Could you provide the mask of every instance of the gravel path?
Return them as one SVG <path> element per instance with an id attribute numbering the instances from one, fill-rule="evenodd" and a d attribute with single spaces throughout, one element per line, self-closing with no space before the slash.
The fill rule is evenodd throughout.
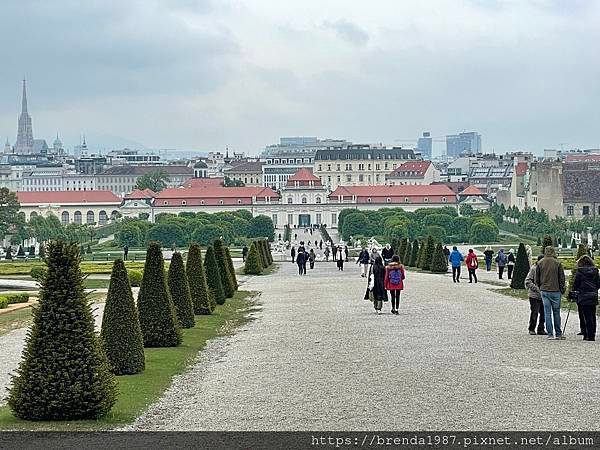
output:
<path id="1" fill-rule="evenodd" d="M 577 314 L 571 316 L 567 341 L 548 341 L 545 337 L 527 335 L 528 303 L 488 291 L 489 285 L 453 284 L 447 275 L 409 273 L 399 317 L 387 313 L 377 316 L 369 302 L 363 300 L 364 284 L 356 265 L 348 264 L 344 273 L 337 272 L 333 264 L 321 263 L 305 277 L 297 277 L 295 265 L 285 262 L 274 276 L 251 278 L 244 289 L 263 291 L 258 319 L 249 323 L 236 335 L 211 342 L 191 371 L 176 378 L 163 399 L 151 407 L 130 429 L 143 430 L 251 430 L 464 429 L 573 430 L 598 428 L 591 401 L 600 395 L 599 370 L 600 345 L 576 339 Z"/>

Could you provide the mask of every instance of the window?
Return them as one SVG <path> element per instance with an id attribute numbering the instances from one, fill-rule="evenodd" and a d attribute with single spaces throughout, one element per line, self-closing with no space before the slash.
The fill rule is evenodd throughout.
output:
<path id="1" fill-rule="evenodd" d="M 331 218 L 332 216 L 332 222 L 331 226 L 335 225 L 336 223 L 337 225 L 337 215 L 336 213 L 332 213 Z"/>
<path id="2" fill-rule="evenodd" d="M 388 197 L 386 200 L 387 203 L 391 203 L 391 198 Z"/>
<path id="3" fill-rule="evenodd" d="M 587 216 L 587 214 L 588 216 L 590 212 L 589 210 L 589 206 L 583 206 L 582 210 L 582 214 Z"/>
<path id="4" fill-rule="evenodd" d="M 322 171 L 322 166 L 320 163 L 318 166 L 318 171 Z"/>
<path id="5" fill-rule="evenodd" d="M 306 197 L 302 197 L 302 201 L 301 199 L 302 204 L 307 204 L 307 199 Z"/>
<path id="6" fill-rule="evenodd" d="M 202 199 L 200 202 L 201 205 L 204 205 L 205 203 L 204 199 L 203 201 Z"/>
<path id="7" fill-rule="evenodd" d="M 62 225 L 67 225 L 69 222 L 69 214 L 67 211 L 63 211 L 61 215 L 61 221 Z"/>
<path id="8" fill-rule="evenodd" d="M 337 177 L 337 182 L 340 183 L 341 183 L 341 177 L 339 174 Z"/>
<path id="9" fill-rule="evenodd" d="M 293 202 L 293 201 L 292 197 L 288 197 L 287 199 L 287 203 L 290 204 L 294 203 Z"/>
<path id="10" fill-rule="evenodd" d="M 368 199 L 367 197 L 367 202 L 370 203 L 372 203 L 372 199 L 369 197 Z"/>
<path id="11" fill-rule="evenodd" d="M 351 182 L 352 180 L 352 176 L 350 175 L 346 175 L 346 180 L 347 182 Z"/>
<path id="12" fill-rule="evenodd" d="M 574 214 L 574 207 L 572 205 L 568 205 L 570 206 L 567 206 L 567 216 L 573 216 Z"/>
<path id="13" fill-rule="evenodd" d="M 429 201 L 428 197 L 424 197 L 423 201 L 425 202 L 423 203 L 428 203 Z"/>
<path id="14" fill-rule="evenodd" d="M 350 171 L 354 170 L 352 168 L 352 164 L 346 164 L 345 169 L 346 171 Z"/>
<path id="15" fill-rule="evenodd" d="M 272 214 L 272 221 L 274 226 L 276 227 L 277 225 L 277 221 L 278 215 L 276 214 Z M 239 199 L 238 201 L 240 201 Z"/>
<path id="16" fill-rule="evenodd" d="M 380 180 L 380 175 L 378 174 L 376 174 L 375 177 L 376 182 L 379 182 Z"/>
<path id="17" fill-rule="evenodd" d="M 375 170 L 379 171 L 380 169 L 381 171 L 381 166 L 378 162 L 376 165 L 375 163 Z"/>
<path id="18" fill-rule="evenodd" d="M 86 216 L 86 220 L 87 224 L 93 224 L 95 220 L 95 216 L 94 212 L 90 210 L 90 211 L 87 212 Z"/>
<path id="19" fill-rule="evenodd" d="M 404 200 L 405 202 L 406 203 L 410 203 L 410 199 L 407 197 L 406 196 Z"/>
<path id="20" fill-rule="evenodd" d="M 358 176 L 359 182 L 363 182 L 364 180 L 364 175 L 361 174 Z"/>
<path id="21" fill-rule="evenodd" d="M 225 202 L 221 199 L 220 201 L 219 199 L 219 205 L 223 205 L 224 203 Z"/>
<path id="22" fill-rule="evenodd" d="M 336 170 L 339 171 L 341 170 L 341 164 L 336 164 Z"/>
<path id="23" fill-rule="evenodd" d="M 168 201 L 165 200 L 163 203 L 163 205 L 168 205 Z"/>
<path id="24" fill-rule="evenodd" d="M 239 198 L 237 201 L 238 204 L 241 204 L 242 202 L 241 198 L 240 200 Z"/>
<path id="25" fill-rule="evenodd" d="M 358 170 L 360 171 L 364 171 L 364 164 L 360 163 L 358 166 Z"/>
<path id="26" fill-rule="evenodd" d="M 99 213 L 99 225 L 106 225 L 108 221 L 108 216 L 106 212 L 107 211 L 101 210 Z"/>
<path id="27" fill-rule="evenodd" d="M 328 164 L 327 167 L 327 171 L 331 171 L 331 164 Z"/>
<path id="28" fill-rule="evenodd" d="M 317 196 L 316 199 L 316 203 L 319 204 L 321 203 L 321 197 Z"/>
<path id="29" fill-rule="evenodd" d="M 288 225 L 292 225 L 293 223 L 293 214 L 288 214 Z"/>
<path id="30" fill-rule="evenodd" d="M 181 205 L 185 206 L 186 204 L 186 200 L 182 200 L 181 203 Z"/>

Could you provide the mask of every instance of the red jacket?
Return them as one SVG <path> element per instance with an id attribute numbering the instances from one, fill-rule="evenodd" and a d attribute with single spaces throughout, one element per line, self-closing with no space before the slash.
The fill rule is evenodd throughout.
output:
<path id="1" fill-rule="evenodd" d="M 384 281 L 385 289 L 389 291 L 390 290 L 403 290 L 404 286 L 402 285 L 406 275 L 406 273 L 403 265 L 396 263 L 390 263 L 386 268 Z M 390 283 L 390 271 L 395 269 L 399 269 L 402 273 L 401 277 L 402 279 L 399 284 L 394 285 Z"/>
<path id="2" fill-rule="evenodd" d="M 467 254 L 466 261 L 466 265 L 468 269 L 472 269 L 477 268 L 478 264 L 477 256 L 474 252 Z"/>

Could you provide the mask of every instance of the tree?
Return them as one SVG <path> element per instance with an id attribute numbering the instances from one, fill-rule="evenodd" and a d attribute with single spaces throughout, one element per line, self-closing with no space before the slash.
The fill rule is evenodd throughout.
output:
<path id="1" fill-rule="evenodd" d="M 181 333 L 177 320 L 174 306 L 165 280 L 164 263 L 160 244 L 152 241 L 148 246 L 142 281 L 139 292 L 137 303 L 141 328 L 145 347 L 175 347 L 181 343 Z"/>
<path id="2" fill-rule="evenodd" d="M 172 256 L 168 274 L 168 286 L 175 309 L 180 328 L 193 328 L 195 324 L 193 304 L 192 305 L 190 290 L 181 253 L 175 252 Z"/>
<path id="3" fill-rule="evenodd" d="M 426 241 L 423 241 L 423 240 L 419 242 L 419 250 L 416 262 L 416 266 L 417 268 L 421 268 L 422 266 L 423 256 L 425 249 Z"/>
<path id="4" fill-rule="evenodd" d="M 229 271 L 229 266 L 226 260 L 225 247 L 221 239 L 214 240 L 213 246 L 220 276 L 224 292 L 226 298 L 232 298 L 235 293 L 235 287 L 233 283 L 233 280 Z"/>
<path id="5" fill-rule="evenodd" d="M 247 233 L 247 238 L 265 238 L 271 241 L 274 239 L 274 226 L 272 220 L 268 217 L 264 215 L 259 215 L 252 218 L 248 224 Z"/>
<path id="6" fill-rule="evenodd" d="M 477 244 L 488 243 L 493 242 L 498 240 L 499 230 L 495 224 L 476 222 L 471 226 L 471 242 Z"/>
<path id="7" fill-rule="evenodd" d="M 20 204 L 16 194 L 7 188 L 0 188 L 0 239 L 3 239 L 6 235 L 11 226 L 15 226 L 19 222 L 18 217 L 18 213 L 20 208 Z"/>
<path id="8" fill-rule="evenodd" d="M 11 245 L 9 245 L 6 247 L 6 251 L 5 260 L 13 260 L 12 249 Z"/>
<path id="9" fill-rule="evenodd" d="M 138 178 L 136 183 L 135 188 L 141 190 L 149 189 L 157 193 L 163 190 L 167 187 L 167 184 L 170 180 L 168 173 L 162 169 L 158 169 L 147 173 Z"/>
<path id="10" fill-rule="evenodd" d="M 123 247 L 126 245 L 129 247 L 135 247 L 143 245 L 144 238 L 139 227 L 134 224 L 130 222 L 125 222 L 119 226 L 119 230 L 115 234 L 115 239 L 119 246 Z"/>
<path id="11" fill-rule="evenodd" d="M 412 252 L 412 245 L 410 240 L 406 238 L 406 246 L 404 255 L 399 255 L 401 260 L 405 265 L 409 266 L 410 264 L 410 260 Z"/>
<path id="12" fill-rule="evenodd" d="M 419 243 L 417 239 L 414 239 L 412 247 L 409 262 L 409 266 L 412 267 L 416 267 L 419 253 Z"/>
<path id="13" fill-rule="evenodd" d="M 438 243 L 435 248 L 435 249 L 431 264 L 431 271 L 435 273 L 446 273 L 448 269 L 448 261 L 446 257 L 443 252 L 442 244 Z"/>
<path id="14" fill-rule="evenodd" d="M 25 251 L 23 246 L 21 245 L 20 245 L 17 252 L 17 258 L 21 258 L 25 257 Z"/>
<path id="15" fill-rule="evenodd" d="M 366 236 L 371 235 L 371 230 L 369 226 L 369 221 L 366 215 L 363 212 L 355 211 L 352 213 L 347 215 L 344 220 L 343 225 L 343 232 L 342 236 L 344 240 L 348 240 L 352 236 L 362 235 Z"/>
<path id="16" fill-rule="evenodd" d="M 162 224 L 157 224 L 150 228 L 145 239 L 149 242 L 152 241 L 160 242 L 164 247 L 171 247 L 172 243 L 178 246 L 182 246 L 186 245 L 187 241 L 185 233 L 179 225 L 171 223 L 160 223 Z"/>
<path id="17" fill-rule="evenodd" d="M 217 225 L 210 224 L 208 225 L 202 225 L 198 226 L 193 230 L 192 235 L 192 240 L 202 245 L 207 246 L 216 240 L 223 236 L 224 232 L 223 228 Z"/>
<path id="18" fill-rule="evenodd" d="M 464 203 L 459 207 L 460 215 L 463 216 L 467 216 L 467 217 L 471 216 L 475 214 L 475 210 L 474 209 L 470 204 Z"/>
<path id="19" fill-rule="evenodd" d="M 84 291 L 83 277 L 79 265 L 80 260 L 78 246 L 60 241 L 49 243 L 47 260 L 48 272 L 41 282 L 38 307 L 33 309 L 33 322 L 27 336 L 21 362 L 12 383 L 7 403 L 17 417 L 27 420 L 64 420 L 95 419 L 104 416 L 115 403 L 117 394 L 116 381 L 110 371 L 108 361 L 94 330 L 94 318 Z"/>
<path id="20" fill-rule="evenodd" d="M 245 186 L 244 182 L 241 180 L 231 179 L 230 177 L 226 176 L 225 175 L 223 183 L 223 186 L 228 187 L 241 187 Z"/>
<path id="21" fill-rule="evenodd" d="M 577 246 L 576 242 L 574 238 L 572 238 L 571 245 L 571 249 L 573 249 L 577 248 Z"/>
<path id="22" fill-rule="evenodd" d="M 253 241 L 250 247 L 248 255 L 245 262 L 244 271 L 245 274 L 260 275 L 263 269 L 261 264 L 259 252 L 257 246 L 256 241 Z"/>
<path id="23" fill-rule="evenodd" d="M 118 259 L 114 261 L 102 320 L 101 339 L 112 372 L 117 375 L 135 374 L 142 372 L 145 368 L 144 346 L 138 314 L 132 294 L 127 272 L 123 260 Z"/>
<path id="24" fill-rule="evenodd" d="M 205 274 L 202 258 L 200 246 L 195 242 L 190 245 L 186 265 L 186 273 L 190 289 L 191 298 L 195 315 L 206 315 L 211 314 L 214 308 L 214 300 L 208 286 Z"/>
<path id="25" fill-rule="evenodd" d="M 44 259 L 46 254 L 45 248 L 44 244 L 40 244 L 39 251 L 39 257 L 40 259 Z"/>
<path id="26" fill-rule="evenodd" d="M 225 301 L 225 294 L 221 279 L 221 276 L 219 272 L 219 268 L 213 246 L 209 246 L 206 251 L 204 265 L 208 286 L 212 291 L 216 304 L 223 305 Z"/>
<path id="27" fill-rule="evenodd" d="M 400 244 L 399 249 L 395 247 L 394 249 L 396 253 L 399 257 L 401 261 L 403 264 L 407 264 L 407 261 L 403 258 L 405 258 L 406 248 L 408 244 L 408 239 L 404 238 L 403 237 Z"/>
<path id="28" fill-rule="evenodd" d="M 236 291 L 238 290 L 238 284 L 236 275 L 232 259 L 230 255 L 229 247 L 225 247 L 226 261 L 228 265 L 229 269 L 229 272 L 231 276 L 232 282 Z"/>
<path id="29" fill-rule="evenodd" d="M 544 254 L 546 246 L 547 247 L 552 247 L 553 245 L 553 240 L 551 236 L 547 235 L 545 236 L 544 236 L 542 244 L 542 252 L 540 253 Z"/>
<path id="30" fill-rule="evenodd" d="M 425 228 L 424 232 L 425 230 L 426 235 L 431 236 L 437 241 L 444 241 L 446 237 L 446 229 L 440 226 L 436 225 L 431 225 L 426 227 Z"/>
<path id="31" fill-rule="evenodd" d="M 524 283 L 530 268 L 530 263 L 524 243 L 520 243 L 517 252 L 515 264 L 512 276 L 511 284 L 511 288 L 516 289 L 525 289 Z"/>
<path id="32" fill-rule="evenodd" d="M 435 249 L 435 242 L 433 236 L 428 236 L 428 237 L 425 243 L 424 250 L 422 255 L 421 264 L 421 269 L 426 270 L 431 270 L 431 264 Z"/>

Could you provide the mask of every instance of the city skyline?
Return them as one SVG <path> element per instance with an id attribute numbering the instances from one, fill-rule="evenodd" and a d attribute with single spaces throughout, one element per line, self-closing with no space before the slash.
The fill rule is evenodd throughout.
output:
<path id="1" fill-rule="evenodd" d="M 254 3 L 205 1 L 108 2 L 82 5 L 74 14 L 68 1 L 56 1 L 51 7 L 32 2 L 8 2 L 4 10 L 9 33 L 26 16 L 32 25 L 28 40 L 4 41 L 0 46 L 8 57 L 0 85 L 0 136 L 13 144 L 21 100 L 18 85 L 24 74 L 28 81 L 29 112 L 34 122 L 34 138 L 53 139 L 58 130 L 66 147 L 73 147 L 84 133 L 91 147 L 137 146 L 205 151 L 228 148 L 254 155 L 281 136 L 312 135 L 362 142 L 414 146 L 425 129 L 434 137 L 474 130 L 484 136 L 484 152 L 526 150 L 540 154 L 544 148 L 600 148 L 597 107 L 599 64 L 588 44 L 600 37 L 595 25 L 600 15 L 600 4 L 582 0 L 566 4 L 554 0 L 430 2 L 381 2 L 376 9 L 359 3 L 348 9 L 346 2 L 330 1 L 326 10 L 316 0 L 285 6 L 263 0 Z M 433 156 L 439 155 L 444 144 L 434 143 Z"/>

